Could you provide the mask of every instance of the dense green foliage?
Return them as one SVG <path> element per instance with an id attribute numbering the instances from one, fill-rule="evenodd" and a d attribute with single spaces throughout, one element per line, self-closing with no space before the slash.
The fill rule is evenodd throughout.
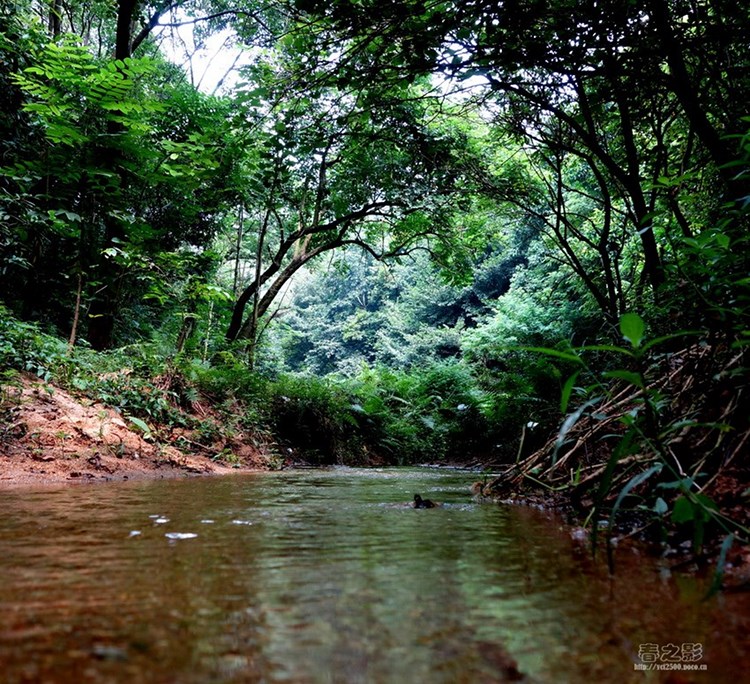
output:
<path id="1" fill-rule="evenodd" d="M 608 499 L 615 511 L 631 500 L 655 517 L 703 523 L 711 508 L 696 488 L 730 463 L 739 467 L 748 430 L 746 349 L 750 338 L 748 215 L 750 149 L 747 53 L 750 17 L 728 3 L 632 2 L 393 2 L 303 0 L 257 5 L 250 0 L 189 0 L 166 4 L 127 0 L 110 4 L 27 0 L 0 8 L 0 362 L 4 371 L 24 370 L 102 399 L 137 420 L 186 425 L 205 432 L 256 428 L 281 459 L 288 452 L 322 463 L 482 462 L 508 466 L 506 481 L 570 490 L 600 513 Z M 191 25 L 198 43 L 226 28 L 247 53 L 241 81 L 215 95 L 198 90 L 158 49 L 176 25 Z M 190 415 L 190 407 L 203 399 L 216 406 L 222 419 L 209 424 Z"/>

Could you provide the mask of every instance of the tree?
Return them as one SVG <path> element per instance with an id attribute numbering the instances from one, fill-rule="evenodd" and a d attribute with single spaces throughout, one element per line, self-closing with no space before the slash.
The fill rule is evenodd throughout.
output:
<path id="1" fill-rule="evenodd" d="M 350 94 L 328 87 L 304 92 L 280 105 L 256 101 L 256 116 L 262 116 L 255 137 L 263 142 L 247 204 L 258 221 L 254 276 L 237 298 L 227 336 L 230 340 L 245 339 L 253 346 L 259 321 L 294 274 L 318 255 L 356 244 L 379 260 L 402 255 L 415 248 L 427 248 L 430 239 L 438 239 L 445 228 L 445 206 L 455 181 L 456 168 L 451 165 L 453 143 L 425 125 L 423 102 L 395 98 L 388 100 L 375 93 Z M 262 94 L 274 103 L 277 75 Z"/>
<path id="2" fill-rule="evenodd" d="M 236 203 L 231 190 L 237 152 L 228 125 L 229 103 L 197 93 L 172 67 L 157 59 L 98 60 L 69 34 L 56 42 L 36 46 L 27 67 L 11 77 L 21 99 L 19 115 L 33 139 L 24 145 L 16 130 L 14 146 L 7 149 L 1 198 L 6 224 L 16 232 L 7 248 L 17 256 L 1 276 L 17 294 L 26 314 L 44 318 L 61 327 L 72 325 L 71 341 L 76 338 L 79 321 L 99 348 L 107 346 L 115 313 L 149 293 L 161 280 L 178 277 L 173 256 L 188 245 L 205 250 L 221 220 L 224 202 Z M 151 312 L 160 307 L 161 296 L 151 297 Z M 100 322 L 102 310 L 111 314 L 107 326 Z M 131 334 L 121 325 L 121 340 Z"/>
<path id="3" fill-rule="evenodd" d="M 683 233 L 689 230 L 689 219 L 680 211 L 680 203 L 691 190 L 689 183 L 663 185 L 660 178 L 685 178 L 711 160 L 721 176 L 730 199 L 747 195 L 745 177 L 738 178 L 727 165 L 732 156 L 729 136 L 743 133 L 741 96 L 747 87 L 739 72 L 750 25 L 748 16 L 712 3 L 678 3 L 654 0 L 645 7 L 620 1 L 583 3 L 564 0 L 545 5 L 532 1 L 425 4 L 418 0 L 391 3 L 386 9 L 376 2 L 339 2 L 332 4 L 309 0 L 299 3 L 298 20 L 314 53 L 328 58 L 310 60 L 299 78 L 340 78 L 359 86 L 376 81 L 386 83 L 427 73 L 437 74 L 474 95 L 476 101 L 496 114 L 496 124 L 525 138 L 532 147 L 545 147 L 554 159 L 562 154 L 579 156 L 590 168 L 606 197 L 622 201 L 632 231 L 640 243 L 644 275 L 657 289 L 665 277 L 653 216 L 656 209 L 673 213 Z"/>
<path id="4" fill-rule="evenodd" d="M 232 6 L 220 0 L 180 0 L 151 3 L 140 0 L 117 0 L 114 16 L 108 3 L 79 3 L 74 0 L 55 0 L 50 3 L 39 3 L 36 8 L 48 24 L 52 42 L 48 55 L 58 46 L 72 46 L 71 34 L 75 33 L 93 47 L 99 59 L 108 59 L 111 78 L 105 87 L 113 87 L 118 78 L 125 85 L 133 82 L 131 71 L 141 61 L 132 61 L 135 53 L 154 55 L 153 33 L 158 26 L 201 23 L 211 27 L 223 25 L 228 18 L 243 18 L 246 38 L 251 36 L 250 25 L 254 24 L 257 37 L 267 27 L 261 13 L 247 3 Z M 96 280 L 88 302 L 87 333 L 89 342 L 97 349 L 105 349 L 113 344 L 126 290 L 122 285 L 128 276 L 121 259 L 112 258 L 122 253 L 122 245 L 140 241 L 139 232 L 129 217 L 140 213 L 130 205 L 119 211 L 98 211 L 98 231 L 82 241 L 87 247 L 86 267 Z M 145 151 L 129 145 L 133 114 L 142 103 L 123 90 L 118 98 L 110 99 L 106 112 L 94 114 L 98 95 L 89 92 L 94 108 L 89 108 L 89 123 L 101 123 L 104 127 L 85 147 L 90 159 L 85 163 L 97 166 L 99 179 L 107 177 L 109 194 L 127 204 L 126 198 L 136 198 L 142 190 L 140 168 L 150 166 L 142 161 Z M 104 196 L 95 189 L 85 190 L 89 180 L 84 178 L 79 184 L 78 193 L 91 199 L 91 211 L 97 211 L 95 204 Z M 82 90 L 71 80 L 58 79 L 56 87 Z M 59 74 L 44 73 L 43 78 L 54 80 Z M 39 91 L 33 97 L 44 99 L 45 94 Z M 209 205 L 202 213 L 207 216 L 212 210 Z M 31 105 L 44 108 L 43 101 Z M 139 80 L 148 81 L 144 74 Z M 55 96 L 62 97 L 59 89 Z M 58 120 L 56 126 L 65 125 Z M 150 102 L 156 105 L 157 97 Z"/>

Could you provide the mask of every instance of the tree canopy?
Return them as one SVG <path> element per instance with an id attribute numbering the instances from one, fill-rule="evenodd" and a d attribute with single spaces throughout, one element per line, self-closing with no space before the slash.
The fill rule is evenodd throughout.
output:
<path id="1" fill-rule="evenodd" d="M 749 11 L 719 0 L 437 2 L 186 0 L 176 2 L 29 0 L 0 8 L 0 294 L 11 313 L 68 339 L 68 351 L 156 348 L 183 405 L 191 383 L 224 400 L 243 392 L 257 422 L 290 428 L 301 442 L 313 435 L 328 458 L 378 453 L 391 462 L 415 460 L 426 451 L 447 459 L 468 451 L 554 486 L 585 487 L 587 472 L 624 484 L 634 462 L 695 478 L 725 453 L 738 454 L 747 430 L 744 402 L 748 315 L 748 67 Z M 220 43 L 211 93 L 198 77 L 198 47 Z M 601 446 L 599 461 L 576 450 L 593 435 Z M 9 335 L 8 358 L 23 358 Z M 703 458 L 689 445 L 712 445 Z M 542 431 L 556 434 L 543 451 Z"/>

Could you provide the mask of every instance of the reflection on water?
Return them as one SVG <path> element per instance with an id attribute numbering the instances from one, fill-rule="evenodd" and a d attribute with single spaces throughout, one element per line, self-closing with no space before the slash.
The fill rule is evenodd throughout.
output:
<path id="1" fill-rule="evenodd" d="M 736 681 L 731 673 L 749 664 L 747 598 L 727 595 L 702 604 L 703 581 L 671 576 L 650 560 L 629 551 L 618 554 L 618 573 L 613 581 L 555 519 L 539 511 L 475 504 L 468 494 L 471 474 L 413 469 L 363 470 L 340 469 L 3 493 L 0 499 L 0 671 L 4 682 L 501 682 L 513 679 L 512 659 L 529 682 Z M 634 672 L 639 645 L 698 643 L 704 648 L 707 674 Z M 439 509 L 415 510 L 408 505 L 415 491 L 446 504 Z"/>

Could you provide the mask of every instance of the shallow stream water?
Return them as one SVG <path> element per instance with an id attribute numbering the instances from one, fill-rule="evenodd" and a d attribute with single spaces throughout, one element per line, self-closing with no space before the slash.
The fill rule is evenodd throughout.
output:
<path id="1" fill-rule="evenodd" d="M 662 563 L 633 550 L 618 551 L 616 574 L 610 579 L 603 559 L 592 560 L 586 545 L 571 538 L 570 530 L 552 514 L 529 509 L 476 503 L 469 494 L 472 473 L 422 469 L 336 469 L 4 492 L 0 493 L 0 682 L 196 682 L 509 682 L 521 675 L 529 682 L 736 682 L 750 679 L 750 603 L 745 595 L 724 595 L 701 602 L 707 580 L 670 573 Z M 409 504 L 415 492 L 445 504 L 439 508 L 415 511 Z M 652 658 L 669 670 L 643 672 Z"/>

